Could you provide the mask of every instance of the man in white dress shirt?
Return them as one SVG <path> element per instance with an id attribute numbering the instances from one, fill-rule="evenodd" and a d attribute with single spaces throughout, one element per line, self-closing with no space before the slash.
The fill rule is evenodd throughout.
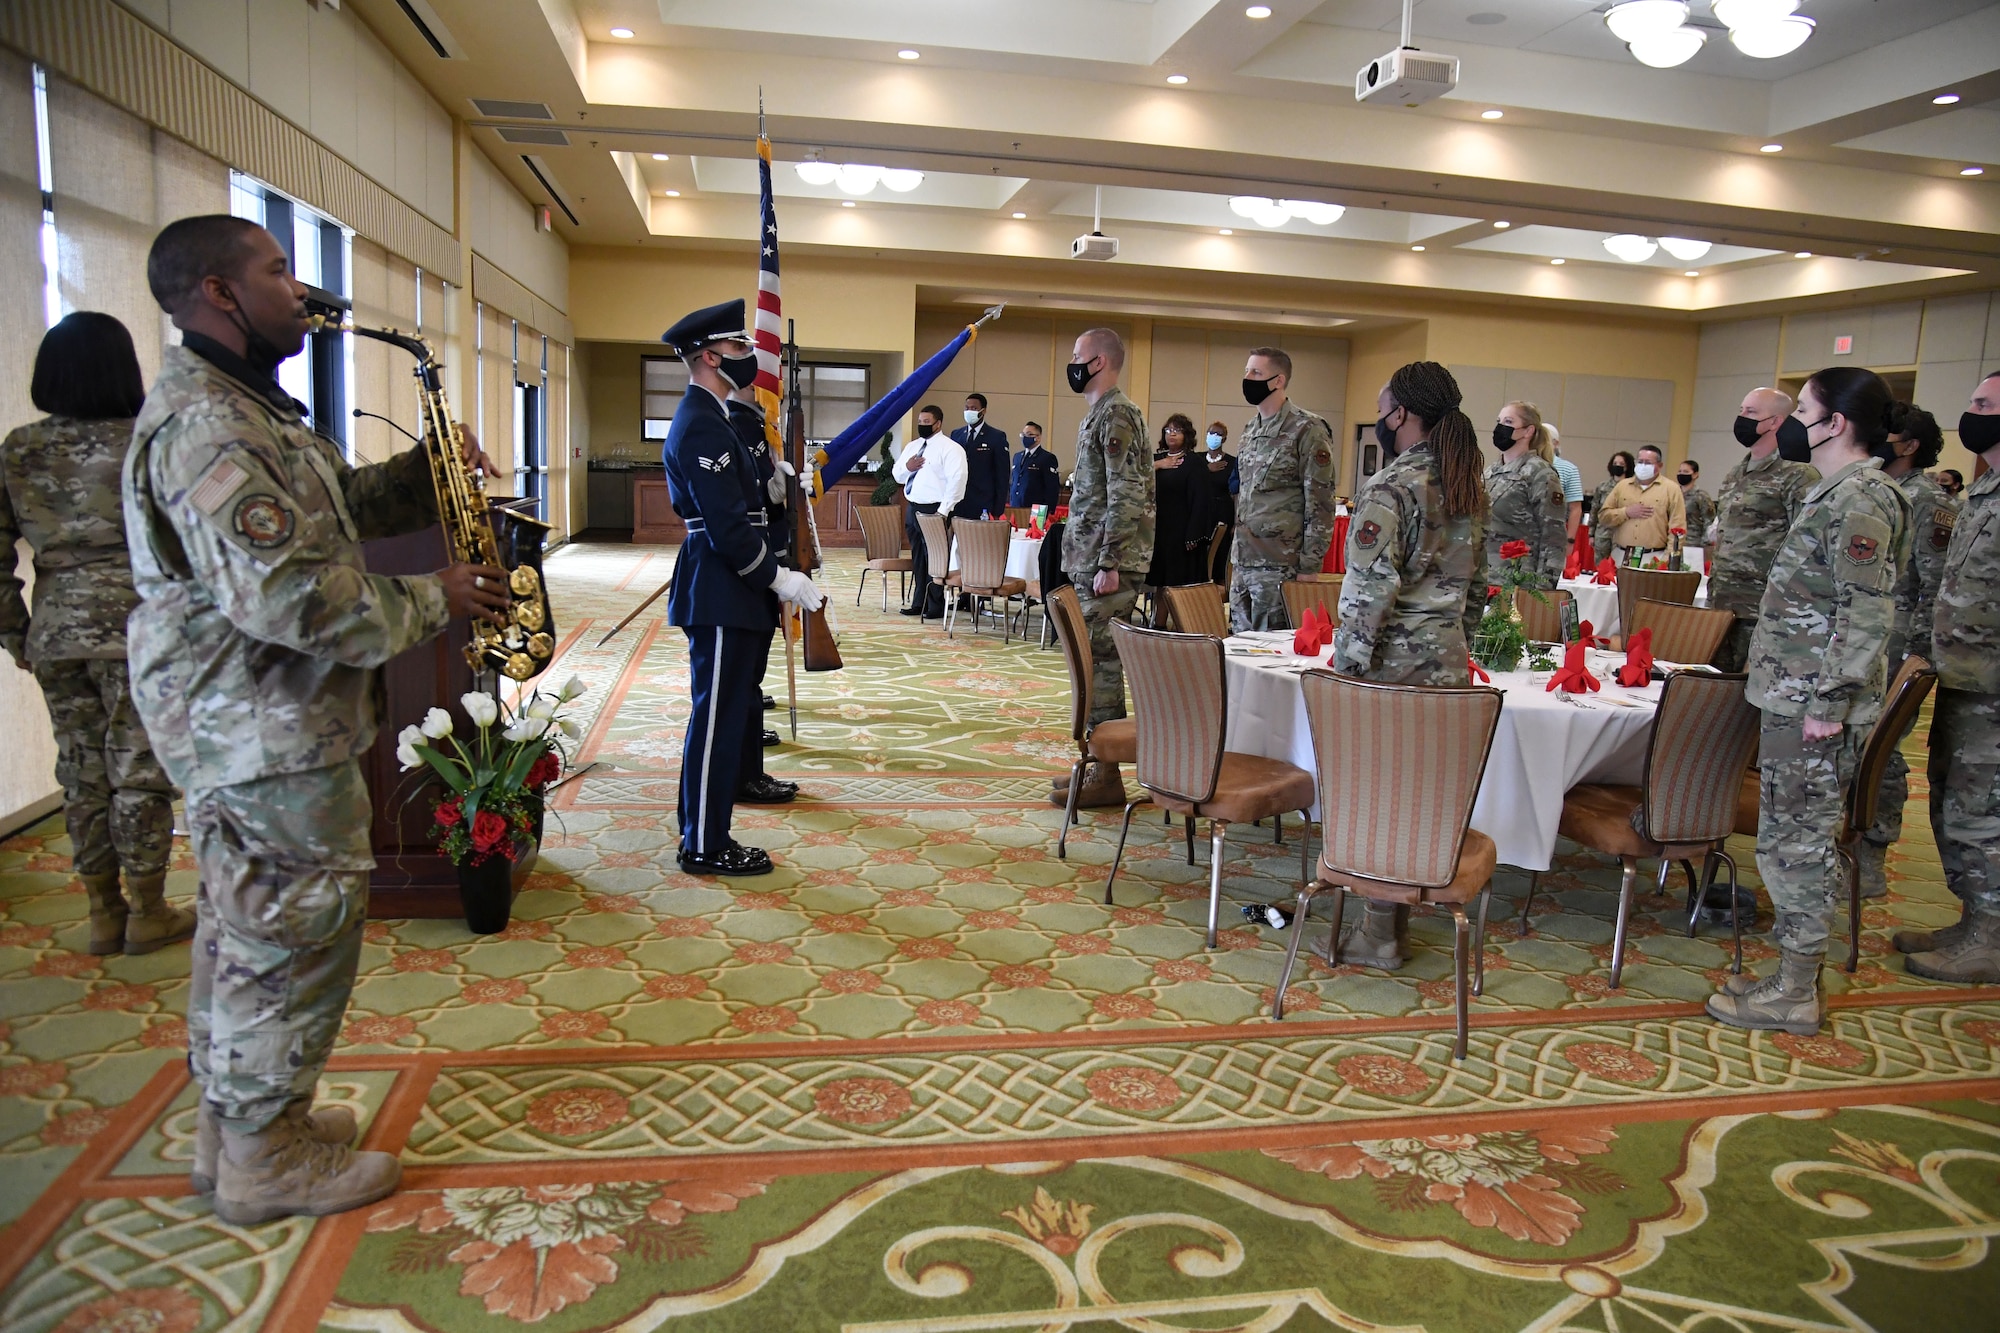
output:
<path id="1" fill-rule="evenodd" d="M 910 544 L 914 575 L 911 602 L 900 613 L 906 616 L 942 618 L 944 611 L 942 588 L 930 586 L 928 555 L 917 515 L 941 513 L 948 517 L 966 493 L 968 474 L 964 448 L 939 431 L 944 417 L 939 407 L 926 404 L 917 412 L 917 437 L 906 445 L 892 468 L 895 479 L 903 485 L 908 504 L 906 512 L 906 534 Z"/>

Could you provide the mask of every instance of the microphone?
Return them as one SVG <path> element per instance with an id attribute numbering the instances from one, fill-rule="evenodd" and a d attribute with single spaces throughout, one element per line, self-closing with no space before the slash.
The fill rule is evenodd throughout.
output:
<path id="1" fill-rule="evenodd" d="M 385 416 L 356 408 L 351 411 L 354 418 L 372 418 L 383 422 L 414 442 L 421 445 L 422 441 L 419 437 L 409 432 L 398 423 Z"/>

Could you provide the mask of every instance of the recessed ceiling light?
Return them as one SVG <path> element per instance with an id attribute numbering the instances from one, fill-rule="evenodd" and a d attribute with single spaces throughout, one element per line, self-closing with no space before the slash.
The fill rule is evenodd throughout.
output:
<path id="1" fill-rule="evenodd" d="M 1220 235 L 1225 236 L 1229 236 L 1233 235 L 1233 229 L 1229 228 L 1222 228 L 1219 232 Z"/>
<path id="2" fill-rule="evenodd" d="M 843 200 L 840 205 L 844 208 L 855 208 L 856 204 L 855 201 L 849 200 Z"/>
<path id="3" fill-rule="evenodd" d="M 1178 86 L 1186 84 L 1189 80 L 1187 75 L 1177 73 L 1168 75 L 1166 80 L 1169 84 Z"/>
<path id="4" fill-rule="evenodd" d="M 1503 230 L 1507 229 L 1511 227 L 1511 222 L 1506 220 L 1495 220 L 1492 225 L 1494 229 Z"/>
<path id="5" fill-rule="evenodd" d="M 653 153 L 651 156 L 652 160 L 662 162 L 670 160 L 670 155 L 663 153 Z"/>
<path id="6" fill-rule="evenodd" d="M 1984 171 L 1983 167 L 1975 166 L 1968 166 L 1960 170 L 1959 175 L 1969 177 L 1983 175 Z"/>
<path id="7" fill-rule="evenodd" d="M 1424 252 L 1427 248 L 1423 245 L 1419 244 L 1417 245 L 1413 245 L 1409 248 L 1414 252 Z"/>
<path id="8" fill-rule="evenodd" d="M 903 60 L 912 61 L 920 59 L 920 52 L 914 49 L 905 48 L 897 52 L 898 58 Z"/>
<path id="9" fill-rule="evenodd" d="M 635 35 L 633 30 L 625 27 L 614 27 L 609 30 L 612 37 L 619 39 L 631 39 Z"/>
<path id="10" fill-rule="evenodd" d="M 1012 213 L 1012 218 L 1016 220 L 1022 220 L 1026 219 L 1028 215 L 1025 212 L 1017 211 Z"/>
<path id="11" fill-rule="evenodd" d="M 681 197 L 681 191 L 671 189 L 664 192 L 666 197 L 675 198 Z"/>
<path id="12" fill-rule="evenodd" d="M 1566 264 L 1566 259 L 1560 258 L 1555 258 L 1550 261 L 1553 266 L 1561 266 Z"/>
<path id="13" fill-rule="evenodd" d="M 1805 251 L 1795 252 L 1794 258 L 1799 259 L 1808 259 L 1813 257 L 1813 252 Z"/>
<path id="14" fill-rule="evenodd" d="M 1955 105 L 1961 101 L 1961 95 L 1954 93 L 1945 93 L 1932 98 L 1932 104 L 1943 106 Z"/>
<path id="15" fill-rule="evenodd" d="M 1481 112 L 1481 118 L 1485 120 L 1492 121 L 1498 120 L 1503 118 L 1505 113 L 1500 109 L 1489 109 Z"/>
<path id="16" fill-rule="evenodd" d="M 1262 19 L 1270 17 L 1272 11 L 1270 6 L 1262 4 L 1252 4 L 1245 9 L 1245 16 L 1252 19 Z"/>
<path id="17" fill-rule="evenodd" d="M 1684 272 L 1684 276 L 1690 278 L 1695 278 L 1700 276 L 1699 270 L 1688 270 Z"/>
<path id="18" fill-rule="evenodd" d="M 1764 153 L 1777 153 L 1783 151 L 1783 145 L 1779 143 L 1767 143 L 1760 146 L 1760 151 Z"/>

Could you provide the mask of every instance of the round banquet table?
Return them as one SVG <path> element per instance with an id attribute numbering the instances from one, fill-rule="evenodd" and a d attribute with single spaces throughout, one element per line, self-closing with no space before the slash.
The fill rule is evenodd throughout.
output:
<path id="1" fill-rule="evenodd" d="M 1616 585 L 1597 585 L 1586 576 L 1573 579 L 1561 579 L 1557 587 L 1571 593 L 1576 603 L 1580 621 L 1591 622 L 1593 636 L 1609 638 L 1623 633 Z M 1705 607 L 1707 603 L 1707 583 L 1705 577 L 1696 594 L 1694 605 Z"/>
<path id="2" fill-rule="evenodd" d="M 1611 674 L 1624 655 L 1591 651 L 1591 670 L 1604 684 L 1602 691 L 1573 702 L 1545 690 L 1546 674 L 1493 673 L 1492 684 L 1507 693 L 1470 823 L 1495 840 L 1499 863 L 1528 870 L 1546 870 L 1552 864 L 1564 794 L 1572 786 L 1586 782 L 1638 785 L 1642 779 L 1652 721 L 1662 686 L 1656 680 L 1643 689 L 1624 689 Z M 1290 631 L 1239 634 L 1224 641 L 1229 707 L 1225 745 L 1230 750 L 1283 760 L 1314 772 L 1316 760 L 1299 677 L 1304 670 L 1325 666 L 1330 648 L 1309 659 L 1292 655 Z"/>
<path id="3" fill-rule="evenodd" d="M 1040 579 L 1039 556 L 1045 538 L 1031 537 L 1017 531 L 1010 540 L 1006 572 L 1006 577 L 1032 581 Z M 948 569 L 956 571 L 960 566 L 957 540 L 953 539 Z"/>

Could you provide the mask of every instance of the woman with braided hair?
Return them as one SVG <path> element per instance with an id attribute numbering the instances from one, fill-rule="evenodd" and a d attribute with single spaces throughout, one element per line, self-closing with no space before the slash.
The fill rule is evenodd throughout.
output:
<path id="1" fill-rule="evenodd" d="M 1489 509 L 1478 438 L 1461 408 L 1462 392 L 1446 367 L 1426 360 L 1398 368 L 1379 396 L 1375 436 L 1392 461 L 1375 473 L 1355 502 L 1331 666 L 1337 672 L 1377 682 L 1462 687 L 1470 684 L 1468 643 L 1487 602 L 1485 534 Z M 1359 924 L 1341 941 L 1339 961 L 1390 970 L 1402 966 L 1409 908 L 1369 902 Z"/>

